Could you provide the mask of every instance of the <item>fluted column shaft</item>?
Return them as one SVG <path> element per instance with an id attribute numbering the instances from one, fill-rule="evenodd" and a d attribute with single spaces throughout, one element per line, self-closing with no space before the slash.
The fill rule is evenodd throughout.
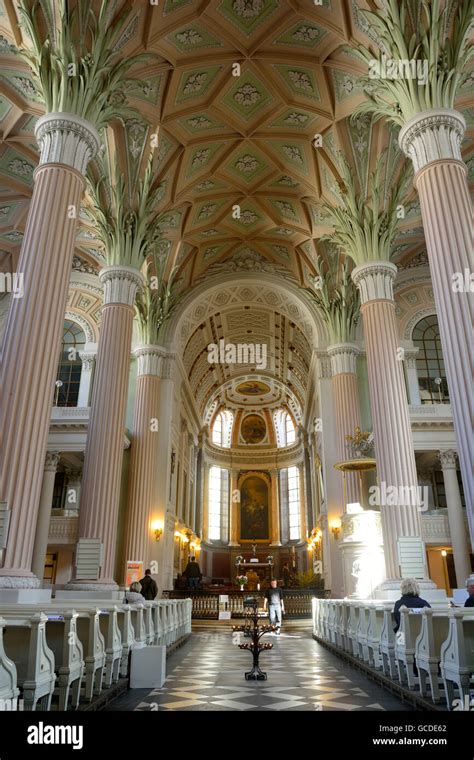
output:
<path id="1" fill-rule="evenodd" d="M 272 498 L 271 515 L 271 546 L 281 546 L 280 510 L 279 497 L 279 474 L 278 470 L 271 470 L 271 494 Z"/>
<path id="2" fill-rule="evenodd" d="M 48 114 L 37 121 L 36 135 L 41 151 L 40 162 L 34 174 L 35 180 L 18 267 L 24 279 L 24 297 L 12 300 L 4 336 L 0 382 L 2 393 L 0 420 L 1 441 L 0 456 L 0 500 L 4 500 L 11 511 L 9 531 L 3 566 L 0 570 L 0 587 L 38 587 L 39 581 L 30 570 L 43 474 L 46 446 L 65 309 L 81 199 L 84 188 L 84 174 L 89 160 L 99 149 L 99 136 L 91 125 L 75 116 L 66 114 Z"/>
<path id="3" fill-rule="evenodd" d="M 137 380 L 131 441 L 130 480 L 127 512 L 125 550 L 125 559 L 143 561 L 147 567 L 149 563 L 147 555 L 149 542 L 151 513 L 153 505 L 155 483 L 159 452 L 159 437 L 158 433 L 161 379 L 160 375 L 162 354 L 158 347 L 149 345 L 138 348 L 135 352 L 138 362 Z"/>
<path id="4" fill-rule="evenodd" d="M 401 361 L 397 357 L 398 340 L 393 289 L 393 281 L 396 275 L 396 266 L 388 262 L 381 261 L 360 265 L 353 270 L 352 277 L 360 291 L 366 350 L 371 405 L 374 431 L 378 478 L 382 494 L 384 487 L 396 490 L 402 500 L 408 492 L 413 498 L 397 504 L 381 504 L 381 512 L 387 577 L 394 580 L 400 577 L 396 540 L 404 536 L 421 537 L 421 523 L 419 506 L 414 502 L 419 491 L 410 420 Z"/>
<path id="5" fill-rule="evenodd" d="M 459 487 L 457 478 L 456 453 L 452 450 L 438 452 L 442 467 L 445 489 L 449 523 L 457 583 L 458 588 L 463 587 L 465 581 L 471 574 L 471 566 L 468 543 L 465 527 Z"/>
<path id="6" fill-rule="evenodd" d="M 472 207 L 467 179 L 467 166 L 462 162 L 461 146 L 466 126 L 464 118 L 458 111 L 447 109 L 434 109 L 420 114 L 408 122 L 400 132 L 399 141 L 404 152 L 412 159 L 415 172 L 415 183 L 419 196 L 434 295 L 439 321 L 439 327 L 450 397 L 471 534 L 471 543 L 474 548 L 474 477 L 472 464 L 474 460 L 474 437 L 473 432 L 474 410 L 474 351 L 473 328 L 474 303 L 472 273 L 474 268 Z"/>
<path id="7" fill-rule="evenodd" d="M 328 348 L 328 352 L 331 357 L 332 389 L 336 421 L 336 428 L 338 455 L 340 462 L 348 459 L 346 436 L 354 434 L 355 428 L 360 426 L 361 422 L 356 370 L 356 358 L 359 351 L 356 345 L 350 344 L 336 344 Z M 344 472 L 345 482 L 345 493 L 346 503 L 361 502 L 360 481 L 356 473 Z"/>
<path id="8" fill-rule="evenodd" d="M 240 493 L 238 487 L 238 471 L 233 469 L 231 472 L 231 487 L 230 510 L 230 516 L 229 535 L 230 539 L 229 544 L 231 546 L 239 546 L 239 538 L 238 534 L 239 530 Z"/>
<path id="9" fill-rule="evenodd" d="M 101 540 L 103 549 L 102 566 L 97 581 L 100 585 L 115 587 L 113 576 L 115 559 L 117 525 L 124 442 L 124 424 L 128 385 L 135 296 L 143 281 L 142 275 L 131 267 L 107 267 L 99 273 L 104 286 L 104 301 L 88 432 L 83 473 L 83 480 L 79 521 L 79 538 L 96 538 Z"/>
<path id="10" fill-rule="evenodd" d="M 32 560 L 32 572 L 42 583 L 44 570 L 45 557 L 47 549 L 55 478 L 60 457 L 59 452 L 47 452 L 45 461 L 43 478 L 34 545 Z"/>

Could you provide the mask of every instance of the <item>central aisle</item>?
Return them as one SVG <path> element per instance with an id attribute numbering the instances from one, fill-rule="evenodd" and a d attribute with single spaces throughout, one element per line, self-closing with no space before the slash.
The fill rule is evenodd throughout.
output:
<path id="1" fill-rule="evenodd" d="M 200 625 L 194 627 L 193 633 L 184 646 L 171 655 L 167 662 L 167 679 L 163 688 L 154 690 L 131 690 L 110 705 L 108 710 L 213 711 L 266 711 L 295 710 L 375 711 L 391 710 L 410 711 L 414 709 L 371 681 L 366 675 L 342 661 L 311 638 L 311 628 L 294 624 L 278 637 L 271 635 L 263 639 L 274 644 L 274 649 L 261 654 L 260 666 L 268 675 L 267 681 L 246 683 L 243 673 L 251 667 L 251 655 L 234 644 L 232 630 Z"/>

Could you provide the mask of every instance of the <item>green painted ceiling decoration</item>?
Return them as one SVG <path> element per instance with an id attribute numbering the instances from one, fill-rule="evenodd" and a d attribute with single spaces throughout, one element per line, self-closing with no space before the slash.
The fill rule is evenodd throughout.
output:
<path id="1" fill-rule="evenodd" d="M 0 158 L 0 172 L 5 173 L 25 184 L 32 185 L 33 181 L 33 174 L 35 166 L 32 162 L 26 159 L 24 155 L 9 147 Z"/>
<path id="2" fill-rule="evenodd" d="M 282 35 L 275 40 L 275 44 L 280 44 L 295 45 L 311 49 L 315 48 L 318 44 L 327 34 L 326 30 L 319 27 L 315 24 L 302 19 L 298 23 L 294 25 Z"/>
<path id="3" fill-rule="evenodd" d="M 208 260 L 218 255 L 225 247 L 224 245 L 216 245 L 214 246 L 209 246 L 204 249 L 203 256 L 204 260 Z"/>
<path id="4" fill-rule="evenodd" d="M 331 69 L 331 73 L 334 84 L 336 99 L 339 102 L 356 95 L 360 95 L 363 91 L 361 80 L 354 75 L 351 75 L 346 72 L 335 69 Z"/>
<path id="5" fill-rule="evenodd" d="M 208 143 L 202 143 L 192 149 L 187 166 L 186 177 L 190 177 L 205 169 L 218 152 L 223 148 L 223 143 L 213 142 Z"/>
<path id="6" fill-rule="evenodd" d="M 305 175 L 309 175 L 309 169 L 307 155 L 307 148 L 308 142 L 304 142 L 291 139 L 283 141 L 272 140 L 271 144 L 277 151 L 282 161 L 288 169 L 293 169 Z"/>
<path id="7" fill-rule="evenodd" d="M 274 64 L 273 67 L 279 74 L 284 81 L 289 91 L 299 96 L 312 100 L 320 101 L 320 95 L 316 80 L 315 73 L 309 68 L 298 65 Z"/>
<path id="8" fill-rule="evenodd" d="M 8 100 L 1 96 L 0 97 L 0 122 L 4 120 L 4 119 L 8 114 L 11 111 L 12 105 Z"/>
<path id="9" fill-rule="evenodd" d="M 212 228 L 207 230 L 200 233 L 198 237 L 205 238 L 217 236 L 220 234 L 218 230 L 214 228 Z"/>
<path id="10" fill-rule="evenodd" d="M 18 204 L 11 203 L 13 204 L 2 204 L 0 207 L 0 226 L 8 226 L 11 224 L 11 220 L 15 212 L 18 207 Z"/>
<path id="11" fill-rule="evenodd" d="M 232 111 L 245 121 L 251 119 L 256 113 L 261 111 L 268 104 L 273 100 L 267 89 L 261 80 L 252 72 L 252 71 L 248 71 L 236 78 L 235 84 L 229 90 L 222 100 L 223 104 L 228 106 Z"/>
<path id="12" fill-rule="evenodd" d="M 276 234 L 276 235 L 288 237 L 294 234 L 294 230 L 288 228 L 282 227 L 277 227 L 273 228 L 268 231 L 270 235 L 272 234 Z"/>
<path id="13" fill-rule="evenodd" d="M 160 223 L 160 227 L 164 230 L 178 229 L 182 213 L 183 212 L 173 211 L 164 216 Z"/>
<path id="14" fill-rule="evenodd" d="M 299 183 L 290 176 L 288 175 L 282 175 L 279 179 L 272 183 L 271 187 L 276 187 L 285 188 L 285 187 L 293 189 L 299 186 Z"/>
<path id="15" fill-rule="evenodd" d="M 370 153 L 372 148 L 372 140 L 371 117 L 366 115 L 347 120 L 347 128 L 352 151 L 352 155 L 358 175 L 359 182 L 363 189 L 366 191 L 369 174 Z M 337 162 L 339 163 L 340 157 L 340 153 Z"/>
<path id="16" fill-rule="evenodd" d="M 200 225 L 213 219 L 222 207 L 229 202 L 225 199 L 204 202 L 197 206 L 194 216 L 194 224 Z"/>
<path id="17" fill-rule="evenodd" d="M 255 178 L 263 173 L 269 167 L 262 154 L 253 147 L 246 146 L 232 156 L 225 166 L 225 171 L 248 183 L 252 182 Z"/>
<path id="18" fill-rule="evenodd" d="M 207 66 L 203 65 L 202 67 L 192 70 L 188 70 L 182 73 L 181 79 L 178 88 L 175 102 L 180 103 L 195 98 L 200 98 L 205 95 L 210 86 L 212 85 L 217 75 L 223 69 L 222 65 Z"/>
<path id="19" fill-rule="evenodd" d="M 205 28 L 197 24 L 190 24 L 174 32 L 167 37 L 170 43 L 182 53 L 187 53 L 204 48 L 221 47 L 222 43 L 215 37 L 205 30 Z"/>
<path id="20" fill-rule="evenodd" d="M 41 101 L 40 95 L 35 85 L 31 76 L 27 72 L 8 69 L 3 66 L 0 78 L 3 80 L 15 90 L 19 94 L 28 101 L 39 102 Z"/>
<path id="21" fill-rule="evenodd" d="M 222 128 L 223 124 L 205 112 L 204 112 L 178 119 L 178 122 L 188 133 L 193 134 L 207 130 Z"/>
<path id="22" fill-rule="evenodd" d="M 240 206 L 240 218 L 233 218 L 231 214 L 229 214 L 229 223 L 235 226 L 242 231 L 248 230 L 256 226 L 262 222 L 262 217 L 251 203 L 246 202 Z"/>
<path id="23" fill-rule="evenodd" d="M 289 250 L 286 246 L 275 244 L 274 244 L 270 246 L 271 249 L 275 254 L 288 260 L 290 259 L 290 254 Z"/>
<path id="24" fill-rule="evenodd" d="M 175 11 L 180 9 L 184 6 L 188 5 L 195 0 L 166 0 L 164 7 L 163 14 L 165 16 Z"/>
<path id="25" fill-rule="evenodd" d="M 217 9 L 228 21 L 246 37 L 250 37 L 254 32 L 279 6 L 279 0 L 223 0 Z"/>
<path id="26" fill-rule="evenodd" d="M 312 114 L 299 108 L 292 108 L 286 110 L 281 116 L 270 125 L 272 127 L 290 129 L 306 129 L 315 121 L 316 117 Z"/>
<path id="27" fill-rule="evenodd" d="M 12 230 L 14 231 L 7 232 L 0 235 L 0 239 L 1 239 L 11 244 L 16 245 L 20 244 L 23 239 L 23 233 L 16 230 Z"/>
<path id="28" fill-rule="evenodd" d="M 281 216 L 289 220 L 296 221 L 300 221 L 300 216 L 293 203 L 288 200 L 270 199 L 273 206 Z"/>
<path id="29" fill-rule="evenodd" d="M 164 78 L 161 74 L 147 79 L 143 81 L 133 81 L 128 85 L 127 92 L 130 96 L 132 98 L 154 104 L 154 105 L 158 105 L 161 99 Z"/>

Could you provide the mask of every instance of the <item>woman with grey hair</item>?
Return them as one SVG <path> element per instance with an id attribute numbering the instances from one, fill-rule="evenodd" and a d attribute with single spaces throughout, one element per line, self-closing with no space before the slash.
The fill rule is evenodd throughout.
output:
<path id="1" fill-rule="evenodd" d="M 466 581 L 466 588 L 469 595 L 465 602 L 464 607 L 474 607 L 474 575 L 471 575 Z"/>
<path id="2" fill-rule="evenodd" d="M 138 582 L 132 582 L 130 586 L 129 590 L 125 595 L 125 603 L 131 604 L 144 603 L 145 599 L 141 593 L 141 584 Z"/>
<path id="3" fill-rule="evenodd" d="M 420 589 L 416 580 L 412 578 L 407 578 L 402 580 L 401 585 L 401 598 L 396 601 L 394 608 L 394 615 L 396 625 L 394 629 L 395 633 L 397 632 L 400 626 L 400 613 L 399 611 L 402 606 L 409 608 L 415 608 L 430 607 L 431 605 L 425 600 L 420 597 Z"/>

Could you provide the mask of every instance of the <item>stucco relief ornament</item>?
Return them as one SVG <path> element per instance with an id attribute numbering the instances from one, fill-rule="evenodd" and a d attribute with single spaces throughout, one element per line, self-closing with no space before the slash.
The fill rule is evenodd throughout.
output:
<path id="1" fill-rule="evenodd" d="M 31 176 L 33 172 L 33 167 L 27 162 L 16 158 L 11 161 L 8 165 L 8 169 L 14 173 L 20 176 Z"/>
<path id="2" fill-rule="evenodd" d="M 201 166 L 206 163 L 209 157 L 210 153 L 210 149 L 203 149 L 198 151 L 195 155 L 192 160 L 192 166 L 195 167 Z"/>
<path id="3" fill-rule="evenodd" d="M 261 13 L 264 8 L 264 0 L 233 0 L 232 7 L 234 11 L 239 17 L 247 19 L 255 18 Z"/>
<path id="4" fill-rule="evenodd" d="M 294 146 L 287 146 L 283 146 L 283 151 L 287 157 L 291 160 L 295 161 L 296 163 L 303 164 L 303 159 L 300 152 L 298 148 Z"/>
<path id="5" fill-rule="evenodd" d="M 183 44 L 187 44 L 192 45 L 197 44 L 203 40 L 200 34 L 196 31 L 192 29 L 188 29 L 176 35 L 177 40 Z"/>
<path id="6" fill-rule="evenodd" d="M 299 41 L 309 42 L 315 40 L 319 35 L 319 30 L 316 28 L 303 25 L 297 30 L 292 34 L 293 38 Z"/>
<path id="7" fill-rule="evenodd" d="M 201 88 L 209 75 L 205 71 L 200 73 L 192 74 L 187 80 L 183 90 L 184 93 L 198 92 Z"/>
<path id="8" fill-rule="evenodd" d="M 297 89 L 299 89 L 311 92 L 313 91 L 313 87 L 311 81 L 309 77 L 306 73 L 297 71 L 289 71 L 288 76 L 294 84 Z"/>
<path id="9" fill-rule="evenodd" d="M 34 99 L 38 94 L 36 89 L 32 83 L 29 79 L 25 77 L 16 76 L 12 78 L 12 81 L 19 91 L 23 93 L 26 97 L 30 99 Z"/>
<path id="10" fill-rule="evenodd" d="M 248 154 L 238 159 L 235 165 L 237 169 L 245 173 L 250 173 L 255 170 L 258 166 L 258 162 L 256 158 Z"/>
<path id="11" fill-rule="evenodd" d="M 234 96 L 234 100 L 240 105 L 244 107 L 249 107 L 253 105 L 259 101 L 261 96 L 259 92 L 256 87 L 249 83 L 246 83 L 235 92 Z"/>
<path id="12" fill-rule="evenodd" d="M 211 126 L 211 122 L 203 116 L 197 116 L 199 117 L 194 117 L 187 120 L 188 125 L 193 128 L 201 128 Z"/>
<path id="13" fill-rule="evenodd" d="M 308 115 L 302 113 L 296 112 L 292 112 L 284 119 L 285 123 L 292 124 L 305 124 L 308 120 Z"/>
<path id="14" fill-rule="evenodd" d="M 253 212 L 249 210 L 246 210 L 241 213 L 240 220 L 240 222 L 246 226 L 250 225 L 258 220 L 258 215 Z"/>

